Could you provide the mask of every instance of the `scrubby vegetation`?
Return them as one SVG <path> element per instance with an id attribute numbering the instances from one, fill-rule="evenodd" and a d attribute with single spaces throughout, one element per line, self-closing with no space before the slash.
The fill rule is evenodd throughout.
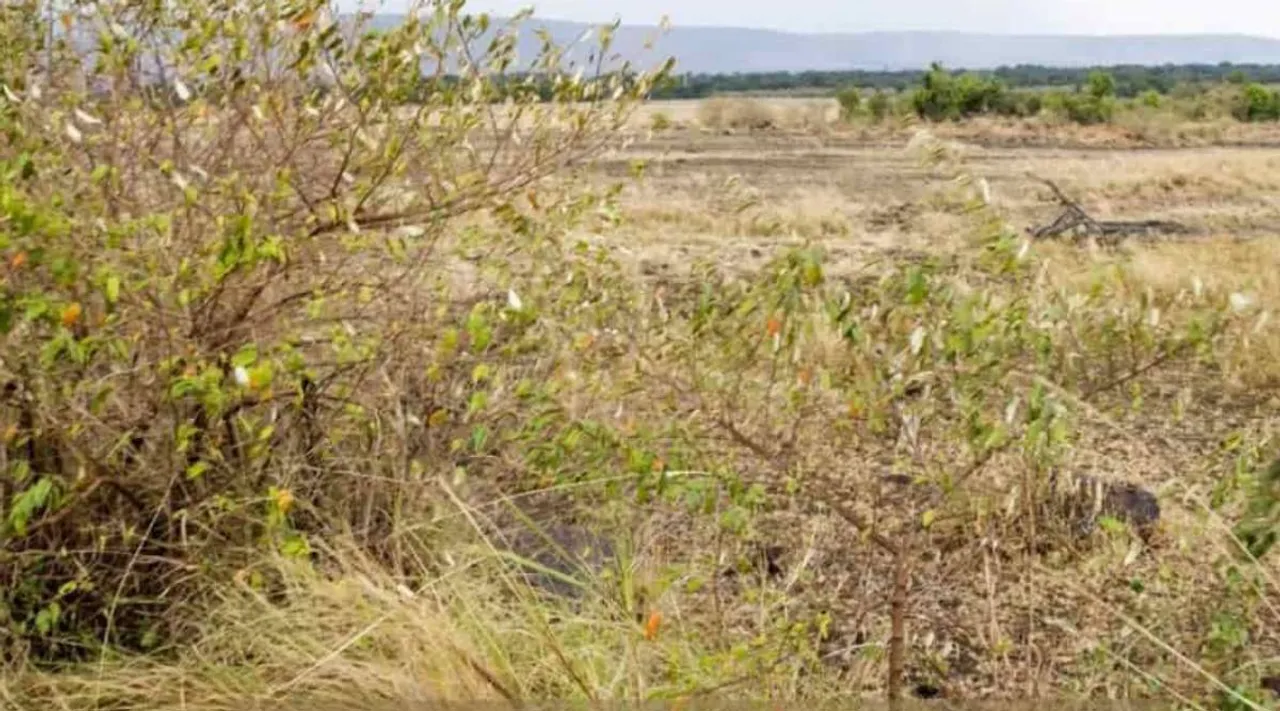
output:
<path id="1" fill-rule="evenodd" d="M 610 236 L 626 218 L 617 203 L 626 183 L 602 185 L 583 165 L 619 145 L 628 118 L 670 69 L 579 76 L 548 46 L 540 63 L 555 92 L 492 92 L 511 59 L 509 41 L 472 51 L 489 20 L 463 14 L 461 3 L 429 3 L 405 25 L 379 33 L 338 28 L 321 2 L 102 3 L 52 19 L 95 39 L 92 63 L 68 45 L 43 46 L 48 16 L 36 2 L 4 7 L 0 112 L 0 349 L 4 468 L 0 480 L 0 698 L 19 707 L 240 709 L 262 703 L 341 707 L 432 698 L 676 699 L 696 694 L 794 698 L 903 694 L 943 682 L 979 695 L 997 679 L 1048 677 L 1056 694 L 1162 697 L 1259 709 L 1278 637 L 1266 550 L 1275 534 L 1270 425 L 1245 428 L 1193 462 L 1219 478 L 1164 493 L 1163 535 L 1124 507 L 1085 511 L 1057 505 L 1063 483 L 1107 436 L 1179 458 L 1134 432 L 1212 416 L 1205 400 L 1240 409 L 1276 375 L 1256 346 L 1267 314 L 1245 294 L 1208 284 L 1142 285 L 1121 262 L 1080 287 L 1049 282 L 1044 255 L 1009 226 L 953 154 L 924 135 L 919 146 L 928 168 L 954 180 L 937 202 L 970 218 L 965 248 L 941 255 L 893 254 L 859 279 L 831 272 L 822 249 L 796 245 L 737 278 L 718 264 L 697 264 L 689 278 L 658 284 L 633 272 Z M 510 523 L 575 525 L 611 542 L 619 565 L 539 571 L 581 592 L 544 595 L 516 573 L 531 566 L 496 526 Z M 992 110 L 1005 93 L 981 79 L 950 80 L 938 69 L 919 96 L 919 111 L 939 120 Z M 1100 112 L 1115 90 L 1101 74 L 1071 100 Z M 773 119 L 730 103 L 706 106 L 752 128 Z M 420 96 L 423 67 L 457 74 Z M 738 214 L 751 199 L 727 186 L 719 197 Z M 802 539 L 811 522 L 827 522 L 823 545 Z M 778 546 L 800 555 L 784 572 L 770 550 Z M 833 583 L 849 567 L 860 577 L 851 589 Z"/>
<path id="2" fill-rule="evenodd" d="M 1116 78 L 1116 94 L 1122 98 L 1135 98 L 1150 90 L 1165 95 L 1173 93 L 1178 86 L 1226 83 L 1238 85 L 1254 82 L 1266 85 L 1280 83 L 1280 65 L 1207 65 L 1144 66 L 1140 65 L 1069 68 L 1034 66 L 1017 66 L 971 72 L 984 79 L 993 80 L 1015 89 L 1074 89 L 1086 84 L 1091 73 L 1106 72 Z M 657 98 L 703 98 L 724 93 L 749 93 L 778 94 L 814 91 L 834 92 L 847 87 L 905 93 L 920 85 L 929 69 L 920 70 L 745 73 L 730 75 L 678 75 L 654 92 Z"/>
<path id="3" fill-rule="evenodd" d="M 876 79 L 880 75 L 832 75 L 808 74 L 786 75 L 799 87 L 835 97 L 845 122 L 868 118 L 876 122 L 892 115 L 910 114 L 929 121 L 952 121 L 981 116 L 1017 118 L 1059 118 L 1085 126 L 1112 122 L 1121 112 L 1162 111 L 1181 120 L 1198 121 L 1227 116 L 1243 122 L 1274 122 L 1280 120 L 1275 91 L 1260 83 L 1253 83 L 1242 70 L 1161 74 L 1158 68 L 1148 70 L 1157 80 L 1127 69 L 1095 69 L 1085 72 L 1045 75 L 1057 80 L 1029 84 L 1028 76 L 1040 78 L 1040 73 L 953 71 L 936 64 L 926 72 L 902 74 L 902 81 L 889 82 Z M 764 90 L 739 88 L 742 77 L 707 79 L 703 85 L 718 97 L 714 101 L 728 101 L 727 94 L 738 93 L 760 100 L 776 82 L 762 79 Z M 655 94 L 683 98 L 687 93 L 670 88 L 679 82 L 664 82 Z M 1163 80 L 1165 76 L 1190 77 L 1178 83 Z M 1270 76 L 1266 68 L 1254 68 L 1253 75 Z M 845 80 L 834 89 L 829 86 L 836 76 Z"/>

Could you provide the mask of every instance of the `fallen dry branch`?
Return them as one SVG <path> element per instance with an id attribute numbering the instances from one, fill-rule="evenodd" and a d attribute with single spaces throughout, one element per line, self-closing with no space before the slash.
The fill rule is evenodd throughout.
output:
<path id="1" fill-rule="evenodd" d="M 1052 180 L 1038 179 L 1050 189 L 1063 208 L 1063 212 L 1051 223 L 1037 227 L 1028 227 L 1028 232 L 1034 239 L 1051 239 L 1070 234 L 1078 240 L 1087 237 L 1099 238 L 1112 244 L 1126 237 L 1140 236 L 1189 234 L 1191 230 L 1183 224 L 1165 220 L 1117 221 L 1102 221 L 1093 219 L 1078 203 L 1070 199 Z"/>

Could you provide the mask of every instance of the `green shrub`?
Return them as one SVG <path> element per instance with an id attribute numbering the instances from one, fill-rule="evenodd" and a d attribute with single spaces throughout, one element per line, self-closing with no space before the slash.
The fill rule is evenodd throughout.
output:
<path id="1" fill-rule="evenodd" d="M 1072 97 L 1067 103 L 1068 116 L 1073 122 L 1083 125 L 1093 125 L 1106 123 L 1110 121 L 1114 114 L 1114 101 L 1109 98 L 1098 98 L 1094 96 L 1077 96 Z"/>
<path id="2" fill-rule="evenodd" d="M 971 73 L 956 77 L 935 63 L 924 77 L 923 84 L 912 96 L 912 105 L 917 115 L 925 120 L 936 121 L 951 120 L 997 112 L 1009 105 L 1008 91 L 999 80 L 987 79 Z"/>
<path id="3" fill-rule="evenodd" d="M 866 103 L 867 111 L 874 121 L 878 122 L 883 120 L 893 113 L 893 97 L 886 93 L 880 90 L 876 90 L 868 99 Z"/>
<path id="4" fill-rule="evenodd" d="M 842 121 L 849 121 L 861 113 L 863 106 L 863 97 L 861 91 L 855 87 L 850 87 L 844 89 L 837 93 L 836 98 L 840 108 L 840 116 Z"/>
<path id="5" fill-rule="evenodd" d="M 1039 92 L 1004 92 L 994 108 L 995 113 L 1004 116 L 1023 118 L 1029 118 L 1040 114 L 1043 108 L 1043 98 Z"/>
<path id="6" fill-rule="evenodd" d="M 1115 97 L 1117 84 L 1113 75 L 1108 72 L 1102 71 L 1093 71 L 1088 75 L 1086 86 L 1086 93 L 1091 97 L 1100 101 L 1106 99 Z"/>
<path id="7" fill-rule="evenodd" d="M 1232 111 L 1232 115 L 1237 119 L 1244 122 L 1260 122 L 1280 120 L 1280 93 L 1274 92 L 1259 84 L 1248 84 L 1241 89 L 1239 96 Z"/>
<path id="8" fill-rule="evenodd" d="M 40 16 L 2 26 L 0 125 L 0 250 L 10 268 L 0 291 L 0 390 L 5 468 L 0 473 L 0 657 L 62 659 L 90 656 L 101 643 L 142 651 L 176 640 L 185 622 L 168 614 L 199 599 L 205 575 L 224 580 L 265 553 L 308 560 L 312 534 L 352 530 L 368 549 L 390 557 L 395 510 L 428 511 L 423 492 L 404 485 L 463 469 L 503 444 L 505 418 L 545 397 L 550 375 L 538 361 L 520 359 L 534 339 L 562 341 L 538 321 L 599 297 L 580 270 L 601 268 L 595 256 L 560 239 L 568 227 L 604 209 L 609 193 L 585 190 L 567 175 L 552 185 L 546 178 L 605 147 L 655 81 L 668 71 L 609 73 L 578 79 L 561 71 L 554 47 L 535 59 L 553 91 L 508 91 L 499 110 L 491 102 L 516 51 L 511 28 L 460 13 L 460 2 L 381 31 L 340 32 L 321 5 L 255 0 L 230 5 L 182 1 L 97 7 L 93 19 L 106 28 L 89 63 L 78 46 L 36 51 Z M 456 81 L 435 84 L 410 108 L 398 101 L 423 85 L 420 56 L 428 50 L 454 56 L 493 29 L 499 36 Z M 126 28 L 169 29 L 146 36 L 145 57 L 161 57 L 173 95 L 149 102 L 143 43 Z M 476 269 L 467 292 L 457 292 L 457 268 L 467 262 Z M 41 80 L 45 58 L 53 59 L 57 81 Z M 503 253 L 502 259 L 464 260 L 472 251 Z M 603 28 L 598 52 L 607 53 L 614 30 Z"/>

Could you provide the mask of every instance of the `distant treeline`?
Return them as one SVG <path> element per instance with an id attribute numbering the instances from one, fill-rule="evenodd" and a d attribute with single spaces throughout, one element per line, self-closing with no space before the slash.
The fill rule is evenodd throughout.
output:
<path id="1" fill-rule="evenodd" d="M 963 73 L 998 80 L 1009 88 L 1066 87 L 1084 87 L 1092 73 L 1103 71 L 1115 78 L 1117 97 L 1133 98 L 1150 91 L 1165 95 L 1181 84 L 1232 82 L 1237 84 L 1256 83 L 1280 83 L 1280 65 L 1239 65 L 1225 63 L 1152 66 L 1129 65 L 1070 68 L 1029 65 L 1022 65 Z M 831 93 L 851 87 L 895 91 L 911 90 L 923 84 L 928 69 L 881 71 L 825 71 L 681 75 L 655 93 L 654 99 L 693 99 L 731 93 L 784 93 L 808 91 Z"/>

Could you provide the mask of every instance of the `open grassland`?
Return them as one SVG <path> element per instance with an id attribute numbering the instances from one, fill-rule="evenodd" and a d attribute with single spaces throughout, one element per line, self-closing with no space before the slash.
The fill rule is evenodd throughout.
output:
<path id="1" fill-rule="evenodd" d="M 4 146 L 4 447 L 0 701 L 17 708 L 410 708 L 445 699 L 486 700 L 518 708 L 531 699 L 857 701 L 915 696 L 970 700 L 1156 699 L 1195 708 L 1264 709 L 1280 674 L 1280 616 L 1276 556 L 1280 343 L 1272 313 L 1280 298 L 1280 148 L 1267 127 L 1221 124 L 1078 127 L 1039 122 L 836 124 L 832 105 L 811 101 L 644 105 L 616 135 L 607 110 L 572 121 L 586 93 L 573 84 L 557 100 L 568 121 L 505 129 L 483 97 L 483 76 L 432 106 L 430 121 L 393 104 L 395 37 L 351 56 L 365 94 L 357 105 L 280 81 L 242 95 L 147 106 L 125 94 L 83 108 L 75 91 L 15 94 L 2 115 L 15 143 Z M 1051 180 L 1096 218 L 1176 220 L 1185 233 L 1138 235 L 1114 245 L 1026 238 L 1062 210 L 1040 179 Z M 280 42 L 307 57 L 307 23 Z M 183 48 L 177 57 L 215 77 L 220 68 Z"/>
<path id="2" fill-rule="evenodd" d="M 634 161 L 645 161 L 644 177 L 625 192 L 619 245 L 631 263 L 648 272 L 678 270 L 704 257 L 727 269 L 757 270 L 774 257 L 781 246 L 820 245 L 836 269 L 854 271 L 889 252 L 910 251 L 937 253 L 966 245 L 970 215 L 947 196 L 950 175 L 927 164 L 910 141 L 868 141 L 859 136 L 761 133 L 721 135 L 688 129 L 652 136 L 600 161 L 599 171 L 614 178 L 632 172 Z M 1041 179 L 1052 180 L 1099 219 L 1166 219 L 1188 226 L 1189 235 L 1156 235 L 1127 244 L 1120 253 L 1091 251 L 1052 244 L 1038 246 L 1055 260 L 1048 278 L 1060 280 L 1118 259 L 1166 288 L 1195 277 L 1235 289 L 1259 289 L 1276 298 L 1270 266 L 1275 247 L 1272 237 L 1280 228 L 1280 146 L 1126 149 L 1011 147 L 952 139 L 944 147 L 963 161 L 966 170 L 988 182 L 991 206 L 1017 231 L 1051 222 L 1062 210 Z M 938 134 L 946 131 L 917 127 Z"/>
<path id="3" fill-rule="evenodd" d="M 1111 121 L 1095 125 L 1081 125 L 1050 114 L 1024 118 L 983 116 L 932 125 L 931 129 L 939 136 L 994 147 L 1094 148 L 1109 149 L 1228 146 L 1256 147 L 1280 144 L 1280 127 L 1273 123 L 1242 123 L 1219 111 L 1193 120 L 1168 107 L 1154 108 L 1135 106 L 1119 111 Z M 687 132 L 720 134 L 745 132 L 821 136 L 833 142 L 898 143 L 908 140 L 920 122 L 900 107 L 879 120 L 862 113 L 851 120 L 841 120 L 839 104 L 833 98 L 727 96 L 695 101 L 668 100 L 648 102 L 631 120 L 636 128 L 676 129 L 675 133 Z"/>

